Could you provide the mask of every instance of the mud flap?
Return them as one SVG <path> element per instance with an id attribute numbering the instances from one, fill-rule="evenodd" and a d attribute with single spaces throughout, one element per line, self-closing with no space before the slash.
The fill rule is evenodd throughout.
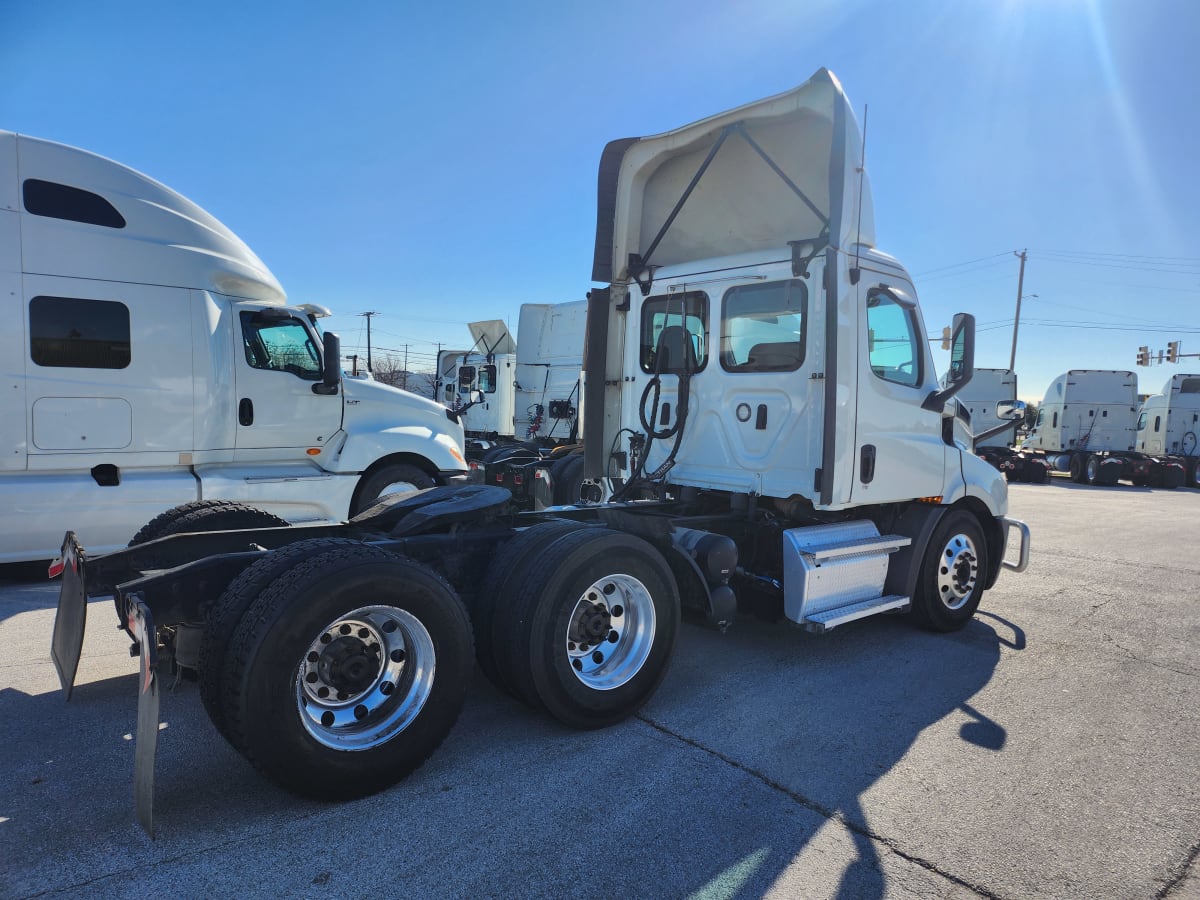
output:
<path id="1" fill-rule="evenodd" d="M 130 631 L 136 638 L 139 649 L 139 686 L 138 715 L 135 743 L 134 780 L 136 819 L 152 840 L 155 836 L 153 818 L 154 770 L 160 715 L 160 696 L 157 669 L 157 639 L 151 611 L 136 593 L 126 597 L 127 623 Z"/>
<path id="2" fill-rule="evenodd" d="M 85 559 L 73 532 L 66 532 L 60 558 L 51 565 L 49 572 L 51 579 L 60 573 L 62 577 L 58 607 L 53 630 L 51 656 L 57 671 L 65 700 L 70 699 L 81 653 L 87 613 L 86 581 L 84 567 Z"/>

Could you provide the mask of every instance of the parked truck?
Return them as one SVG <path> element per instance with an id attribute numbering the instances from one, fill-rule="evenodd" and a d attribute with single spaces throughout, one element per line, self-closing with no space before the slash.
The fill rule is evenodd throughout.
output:
<path id="1" fill-rule="evenodd" d="M 1021 448 L 1044 457 L 1054 470 L 1069 473 L 1072 481 L 1083 484 L 1116 485 L 1123 479 L 1138 486 L 1179 487 L 1185 483 L 1185 464 L 1175 457 L 1135 450 L 1139 405 L 1136 376 L 1133 372 L 1109 370 L 1071 370 L 1054 379 L 1048 387 L 1034 426 Z"/>
<path id="2" fill-rule="evenodd" d="M 1149 396 L 1142 404 L 1137 424 L 1136 448 L 1138 452 L 1157 458 L 1167 458 L 1178 462 L 1184 467 L 1185 483 L 1192 487 L 1200 487 L 1200 449 L 1197 438 L 1200 433 L 1200 375 L 1176 374 L 1168 380 L 1159 394 Z"/>
<path id="3" fill-rule="evenodd" d="M 968 422 L 973 436 L 974 452 L 1006 475 L 1008 481 L 1047 483 L 1051 467 L 1042 454 L 1016 447 L 1018 429 L 1023 419 L 1004 420 L 995 414 L 999 406 L 1003 404 L 1011 406 L 1017 399 L 1017 375 L 1011 369 L 977 368 L 971 381 L 957 394 L 956 399 Z"/>
<path id="4" fill-rule="evenodd" d="M 318 327 L 327 310 L 313 304 L 292 305 L 271 272 L 237 236 L 194 203 L 138 172 L 83 150 L 0 131 L 0 314 L 6 322 L 0 340 L 0 562 L 49 559 L 59 551 L 62 531 L 71 526 L 95 553 L 123 547 L 149 517 L 184 502 L 246 501 L 292 521 L 339 521 L 362 510 L 390 487 L 425 488 L 465 474 L 461 427 L 434 403 L 371 381 L 339 379 L 337 339 Z"/>
<path id="5" fill-rule="evenodd" d="M 939 388 L 913 283 L 899 261 L 875 248 L 872 208 L 854 114 L 837 80 L 824 69 L 795 89 L 656 136 L 610 142 L 600 160 L 594 280 L 606 284 L 589 292 L 584 392 L 584 473 L 609 500 L 514 515 L 509 493 L 492 485 L 442 487 L 388 499 L 344 524 L 212 530 L 192 519 L 184 529 L 170 522 L 132 548 L 96 557 L 67 534 L 53 652 L 65 691 L 74 683 L 88 597 L 110 596 L 142 659 L 136 770 L 139 818 L 148 828 L 158 707 L 156 660 L 164 654 L 197 671 L 202 699 L 215 725 L 263 774 L 292 791 L 332 798 L 359 796 L 398 781 L 422 762 L 446 735 L 462 703 L 473 654 L 497 686 L 573 728 L 598 728 L 626 719 L 651 696 L 665 675 L 684 609 L 725 630 L 741 608 L 820 633 L 878 613 L 903 613 L 935 632 L 965 627 L 1004 566 L 1021 571 L 1029 558 L 1029 529 L 1008 516 L 1006 485 L 1000 473 L 956 443 L 953 396 L 973 375 L 974 322 L 956 315 L 948 384 Z M 1012 530 L 1020 534 L 1015 559 L 1005 558 Z"/>
<path id="6" fill-rule="evenodd" d="M 587 300 L 557 304 L 522 304 L 515 341 L 500 321 L 470 323 L 469 327 L 478 345 L 514 347 L 507 355 L 463 351 L 445 361 L 441 401 L 458 412 L 467 426 L 467 456 L 473 482 L 505 486 L 522 509 L 535 506 L 534 486 L 546 489 L 538 495 L 539 505 L 550 505 L 554 494 L 562 504 L 579 500 L 583 459 L 578 445 L 581 367 Z M 549 478 L 554 471 L 556 488 L 551 488 Z"/>

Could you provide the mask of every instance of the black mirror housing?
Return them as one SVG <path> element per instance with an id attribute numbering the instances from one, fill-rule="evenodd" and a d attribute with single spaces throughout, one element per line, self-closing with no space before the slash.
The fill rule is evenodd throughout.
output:
<path id="1" fill-rule="evenodd" d="M 975 319 L 973 315 L 965 313 L 957 313 L 954 318 L 951 340 L 951 361 L 945 388 L 930 394 L 921 406 L 926 410 L 944 411 L 946 401 L 963 388 L 971 379 L 974 373 Z"/>
<path id="2" fill-rule="evenodd" d="M 324 395 L 337 395 L 341 380 L 341 369 L 340 338 L 332 332 L 326 332 L 323 336 L 322 380 L 312 386 L 313 393 Z"/>

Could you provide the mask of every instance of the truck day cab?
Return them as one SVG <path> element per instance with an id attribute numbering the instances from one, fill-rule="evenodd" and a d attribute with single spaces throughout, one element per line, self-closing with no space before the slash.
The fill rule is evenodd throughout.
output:
<path id="1" fill-rule="evenodd" d="M 514 515 L 509 492 L 491 485 L 444 487 L 389 499 L 342 525 L 210 530 L 192 519 L 185 534 L 167 523 L 143 544 L 94 558 L 67 535 L 53 653 L 66 691 L 74 681 L 89 596 L 113 596 L 120 621 L 138 645 L 142 669 L 136 771 L 139 819 L 148 829 L 158 702 L 154 663 L 160 652 L 197 671 L 202 699 L 215 725 L 263 774 L 292 791 L 332 798 L 360 796 L 395 782 L 421 764 L 448 732 L 461 708 L 474 654 L 485 674 L 504 690 L 574 728 L 597 728 L 623 720 L 650 698 L 667 671 L 683 608 L 725 629 L 741 607 L 821 633 L 876 613 L 907 613 L 924 627 L 946 632 L 966 626 L 1003 567 L 1025 568 L 1029 529 L 1007 516 L 1007 486 L 1001 474 L 956 442 L 953 393 L 972 376 L 973 320 L 956 316 L 950 379 L 939 389 L 913 284 L 900 262 L 874 248 L 873 219 L 857 124 L 837 79 L 822 69 L 796 89 L 660 135 L 610 142 L 601 159 L 594 279 L 607 284 L 590 292 L 584 371 L 584 474 L 602 484 L 611 501 Z M 1005 559 L 1010 530 L 1020 532 L 1017 560 Z"/>
<path id="2" fill-rule="evenodd" d="M 339 521 L 362 510 L 391 485 L 423 489 L 465 473 L 461 427 L 430 401 L 369 381 L 349 379 L 339 385 L 337 340 L 317 327 L 322 307 L 289 305 L 276 278 L 238 237 L 206 212 L 170 189 L 124 166 L 76 148 L 0 131 L 0 340 L 0 562 L 53 558 L 61 546 L 61 533 L 70 526 L 94 552 L 122 548 L 148 518 L 187 501 L 245 501 L 293 521 Z"/>

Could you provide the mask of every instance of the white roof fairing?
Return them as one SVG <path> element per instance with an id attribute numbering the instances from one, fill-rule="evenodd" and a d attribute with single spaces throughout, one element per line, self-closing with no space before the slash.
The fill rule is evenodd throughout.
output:
<path id="1" fill-rule="evenodd" d="M 610 142 L 601 159 L 594 281 L 623 282 L 640 273 L 628 271 L 633 255 L 651 266 L 664 266 L 757 250 L 785 248 L 790 241 L 818 238 L 827 232 L 831 245 L 847 251 L 858 241 L 868 248 L 874 244 L 873 206 L 865 171 L 861 179 L 861 217 L 859 204 L 862 143 L 855 117 L 837 79 L 825 68 L 797 88 L 655 136 Z M 695 178 L 690 195 L 679 205 Z"/>
<path id="2" fill-rule="evenodd" d="M 95 193 L 111 203 L 125 220 L 125 228 L 111 228 L 29 213 L 22 214 L 22 266 L 23 272 L 209 290 L 238 297 L 282 304 L 287 298 L 279 282 L 252 250 L 228 228 L 196 204 L 166 186 L 122 164 L 78 148 L 0 130 L 0 144 L 15 147 L 15 153 L 0 152 L 0 177 L 5 183 L 4 196 L 15 190 L 19 198 L 25 180 L 36 179 Z"/>

